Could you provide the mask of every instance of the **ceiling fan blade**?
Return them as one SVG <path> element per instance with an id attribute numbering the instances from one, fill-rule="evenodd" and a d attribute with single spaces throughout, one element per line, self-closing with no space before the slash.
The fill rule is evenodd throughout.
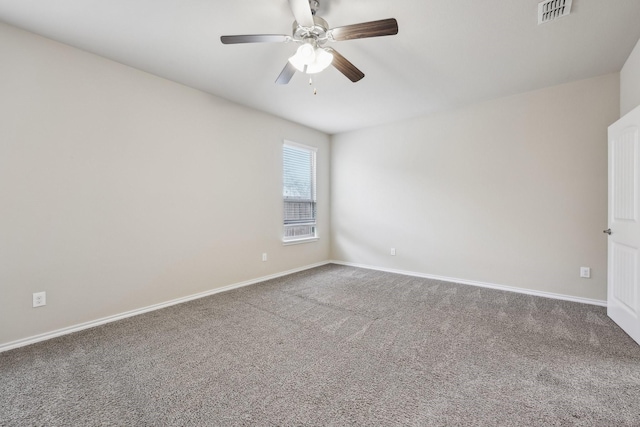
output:
<path id="1" fill-rule="evenodd" d="M 325 48 L 325 50 L 329 52 L 333 55 L 333 59 L 332 64 L 335 68 L 343 74 L 353 82 L 357 82 L 366 76 L 356 67 L 343 56 L 333 49 L 331 48 Z"/>
<path id="2" fill-rule="evenodd" d="M 278 84 L 288 84 L 292 77 L 295 73 L 296 72 L 296 68 L 289 62 L 288 61 L 286 65 L 276 80 L 277 85 Z"/>
<path id="3" fill-rule="evenodd" d="M 289 0 L 289 4 L 296 21 L 300 26 L 305 27 L 311 27 L 315 26 L 309 2 L 309 0 Z"/>
<path id="4" fill-rule="evenodd" d="M 393 18 L 374 21 L 334 28 L 329 31 L 335 41 L 339 41 L 364 38 L 393 35 L 398 34 L 398 27 L 397 20 Z"/>
<path id="5" fill-rule="evenodd" d="M 220 37 L 222 43 L 225 44 L 253 43 L 268 43 L 287 42 L 291 40 L 291 37 L 286 35 L 268 35 L 264 34 L 260 35 L 259 34 L 255 35 L 229 35 Z"/>

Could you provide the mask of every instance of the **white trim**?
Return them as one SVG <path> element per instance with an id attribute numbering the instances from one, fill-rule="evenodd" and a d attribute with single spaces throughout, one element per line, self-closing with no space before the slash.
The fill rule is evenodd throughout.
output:
<path id="1" fill-rule="evenodd" d="M 287 240 L 283 240 L 283 246 L 285 246 L 301 244 L 307 243 L 314 242 L 318 241 L 320 239 L 317 237 L 311 237 L 307 238 L 297 239 Z"/>
<path id="2" fill-rule="evenodd" d="M 0 353 L 17 348 L 87 329 L 109 323 L 182 303 L 227 291 L 251 285 L 295 273 L 329 264 L 329 260 L 319 263 L 313 264 L 279 273 L 217 288 L 207 291 L 183 297 L 137 309 L 87 322 L 82 323 L 45 333 L 10 342 L 0 345 Z"/>
<path id="3" fill-rule="evenodd" d="M 203 292 L 110 316 L 45 333 L 10 342 L 0 345 L 0 353 L 39 342 L 131 317 L 219 293 L 247 286 L 329 264 L 335 264 L 386 272 L 462 284 L 549 298 L 606 307 L 607 301 L 572 296 L 488 283 L 433 275 L 409 271 L 384 268 L 342 261 L 330 260 L 294 269 L 279 273 L 229 285 Z"/>
<path id="4" fill-rule="evenodd" d="M 462 279 L 439 276 L 429 274 L 370 266 L 355 263 L 331 260 L 330 263 L 385 272 L 400 274 L 410 276 L 430 279 L 448 282 L 487 288 L 512 292 L 553 299 L 562 300 L 586 304 L 607 307 L 607 300 L 602 300 L 592 299 L 559 294 L 516 287 Z"/>
<path id="5" fill-rule="evenodd" d="M 283 141 L 283 145 L 292 146 L 290 147 L 299 148 L 310 150 L 317 153 L 318 149 L 317 147 L 307 145 L 284 139 Z"/>

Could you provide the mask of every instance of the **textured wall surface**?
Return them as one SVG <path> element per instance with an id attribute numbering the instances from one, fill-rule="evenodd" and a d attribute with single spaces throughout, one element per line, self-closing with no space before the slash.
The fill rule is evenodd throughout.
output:
<path id="1" fill-rule="evenodd" d="M 0 243 L 0 344 L 220 287 L 324 261 L 329 257 L 329 136 L 52 41 L 0 23 L 0 52 L 3 58 L 0 70 Z M 319 242 L 286 247 L 281 244 L 282 222 L 282 169 L 281 148 L 284 138 L 318 147 Z M 47 291 L 47 306 L 35 309 L 31 307 L 31 294 L 40 291 Z M 260 261 L 263 251 L 269 253 L 268 262 Z"/>
<path id="2" fill-rule="evenodd" d="M 607 128 L 619 116 L 619 75 L 617 73 L 501 99 L 450 112 L 334 136 L 332 143 L 332 258 L 340 261 L 601 300 L 606 299 L 606 239 L 602 232 L 607 223 Z M 579 279 L 580 266 L 592 267 L 592 279 Z M 397 249 L 397 256 L 389 256 L 392 247 Z"/>
<path id="3" fill-rule="evenodd" d="M 620 73 L 621 99 L 620 102 L 620 115 L 622 116 L 640 105 L 640 39 L 623 67 Z"/>

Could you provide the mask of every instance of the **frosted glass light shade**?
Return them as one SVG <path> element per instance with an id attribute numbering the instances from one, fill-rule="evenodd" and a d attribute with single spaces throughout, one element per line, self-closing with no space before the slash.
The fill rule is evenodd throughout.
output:
<path id="1" fill-rule="evenodd" d="M 305 66 L 308 66 L 314 62 L 316 58 L 315 48 L 310 44 L 306 43 L 303 44 L 297 49 L 296 54 L 289 58 L 289 62 L 300 72 L 304 72 Z"/>
<path id="2" fill-rule="evenodd" d="M 296 54 L 289 58 L 289 62 L 300 72 L 305 72 L 305 66 L 307 74 L 313 74 L 318 73 L 327 68 L 332 63 L 333 55 L 321 48 L 314 48 L 314 46 L 308 43 L 305 43 L 298 48 Z"/>
<path id="3" fill-rule="evenodd" d="M 333 60 L 333 55 L 325 50 L 321 48 L 317 48 L 315 52 L 315 61 L 308 66 L 306 72 L 309 74 L 313 74 L 318 73 L 330 66 Z"/>

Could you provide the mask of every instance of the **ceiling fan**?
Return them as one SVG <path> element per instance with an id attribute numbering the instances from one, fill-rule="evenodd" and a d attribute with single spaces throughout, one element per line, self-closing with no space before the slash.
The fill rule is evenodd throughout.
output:
<path id="1" fill-rule="evenodd" d="M 354 83 L 360 80 L 365 76 L 362 72 L 333 48 L 324 46 L 329 42 L 392 35 L 396 35 L 398 31 L 398 25 L 396 19 L 392 18 L 350 25 L 334 28 L 330 28 L 325 20 L 315 15 L 319 5 L 319 0 L 288 0 L 295 19 L 291 36 L 274 34 L 238 35 L 229 35 L 221 36 L 221 43 L 227 44 L 277 42 L 294 42 L 300 45 L 295 54 L 289 60 L 276 80 L 277 84 L 288 84 L 296 71 L 311 74 L 315 74 L 332 65 Z"/>

